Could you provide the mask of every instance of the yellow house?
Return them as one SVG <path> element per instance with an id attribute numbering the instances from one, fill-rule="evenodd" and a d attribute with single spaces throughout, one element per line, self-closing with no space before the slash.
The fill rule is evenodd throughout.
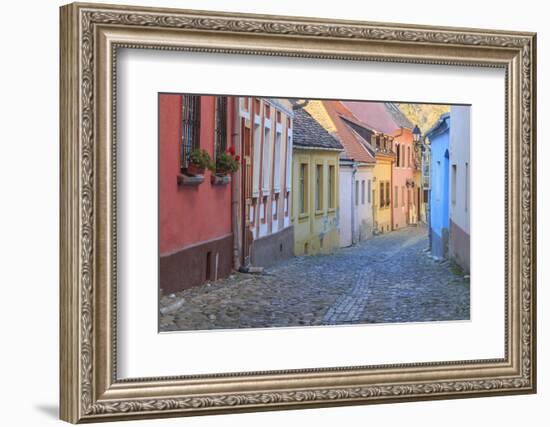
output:
<path id="1" fill-rule="evenodd" d="M 377 133 L 372 135 L 371 140 L 371 145 L 375 152 L 375 157 L 376 161 L 373 173 L 373 187 L 372 192 L 373 202 L 373 219 L 375 232 L 380 233 L 391 231 L 393 220 L 392 216 L 393 212 L 392 193 L 393 184 L 392 181 L 392 165 L 395 160 L 395 155 L 391 149 L 391 139 L 386 135 Z"/>
<path id="2" fill-rule="evenodd" d="M 302 108 L 295 110 L 293 134 L 292 217 L 294 228 L 294 255 L 302 255 L 322 253 L 328 253 L 339 247 L 338 217 L 339 201 L 339 156 L 343 149 L 340 143 L 312 118 L 310 114 Z"/>

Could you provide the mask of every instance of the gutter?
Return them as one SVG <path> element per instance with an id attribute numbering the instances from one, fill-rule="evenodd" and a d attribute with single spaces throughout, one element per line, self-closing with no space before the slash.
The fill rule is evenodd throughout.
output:
<path id="1" fill-rule="evenodd" d="M 355 245 L 357 242 L 356 238 L 355 225 L 355 196 L 356 198 L 355 189 L 355 178 L 357 171 L 357 163 L 354 161 L 352 165 L 353 169 L 352 169 L 351 192 L 352 197 L 350 198 L 351 202 L 351 231 L 352 245 Z"/>
<path id="2" fill-rule="evenodd" d="M 345 151 L 342 147 L 342 149 L 335 148 L 315 147 L 304 146 L 296 145 L 293 144 L 293 149 L 311 150 L 326 151 L 342 152 Z"/>

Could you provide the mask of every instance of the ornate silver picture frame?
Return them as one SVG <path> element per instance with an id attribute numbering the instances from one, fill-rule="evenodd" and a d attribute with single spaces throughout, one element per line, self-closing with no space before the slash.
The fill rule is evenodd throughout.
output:
<path id="1" fill-rule="evenodd" d="M 71 423 L 284 409 L 531 393 L 536 392 L 536 35 L 531 33 L 315 19 L 76 3 L 61 7 L 60 120 L 61 155 L 60 284 L 60 418 Z M 335 367 L 146 378 L 120 379 L 117 374 L 117 253 L 117 227 L 116 72 L 117 50 L 125 48 L 291 57 L 414 64 L 438 64 L 450 66 L 497 67 L 506 73 L 502 96 L 505 100 L 505 175 L 504 284 L 504 357 L 496 359 Z"/>

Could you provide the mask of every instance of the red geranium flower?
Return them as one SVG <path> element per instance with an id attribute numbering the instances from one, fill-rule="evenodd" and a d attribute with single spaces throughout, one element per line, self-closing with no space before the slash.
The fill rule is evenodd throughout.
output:
<path id="1" fill-rule="evenodd" d="M 233 146 L 232 146 L 228 148 L 227 152 L 232 155 L 235 155 L 235 150 Z"/>
<path id="2" fill-rule="evenodd" d="M 240 157 L 238 154 L 235 158 L 236 161 L 240 161 Z"/>

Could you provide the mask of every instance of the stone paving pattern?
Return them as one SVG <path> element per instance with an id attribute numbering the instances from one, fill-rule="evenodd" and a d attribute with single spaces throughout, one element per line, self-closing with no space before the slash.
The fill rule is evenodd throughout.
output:
<path id="1" fill-rule="evenodd" d="M 228 278 L 162 297 L 160 303 L 160 331 L 278 327 L 370 323 L 419 322 L 470 319 L 470 293 L 469 278 L 447 261 L 443 262 L 432 259 L 426 252 L 428 241 L 425 227 L 410 227 L 404 229 L 376 236 L 353 247 L 340 249 L 331 254 L 296 257 L 266 269 L 262 275 L 235 273 Z"/>

